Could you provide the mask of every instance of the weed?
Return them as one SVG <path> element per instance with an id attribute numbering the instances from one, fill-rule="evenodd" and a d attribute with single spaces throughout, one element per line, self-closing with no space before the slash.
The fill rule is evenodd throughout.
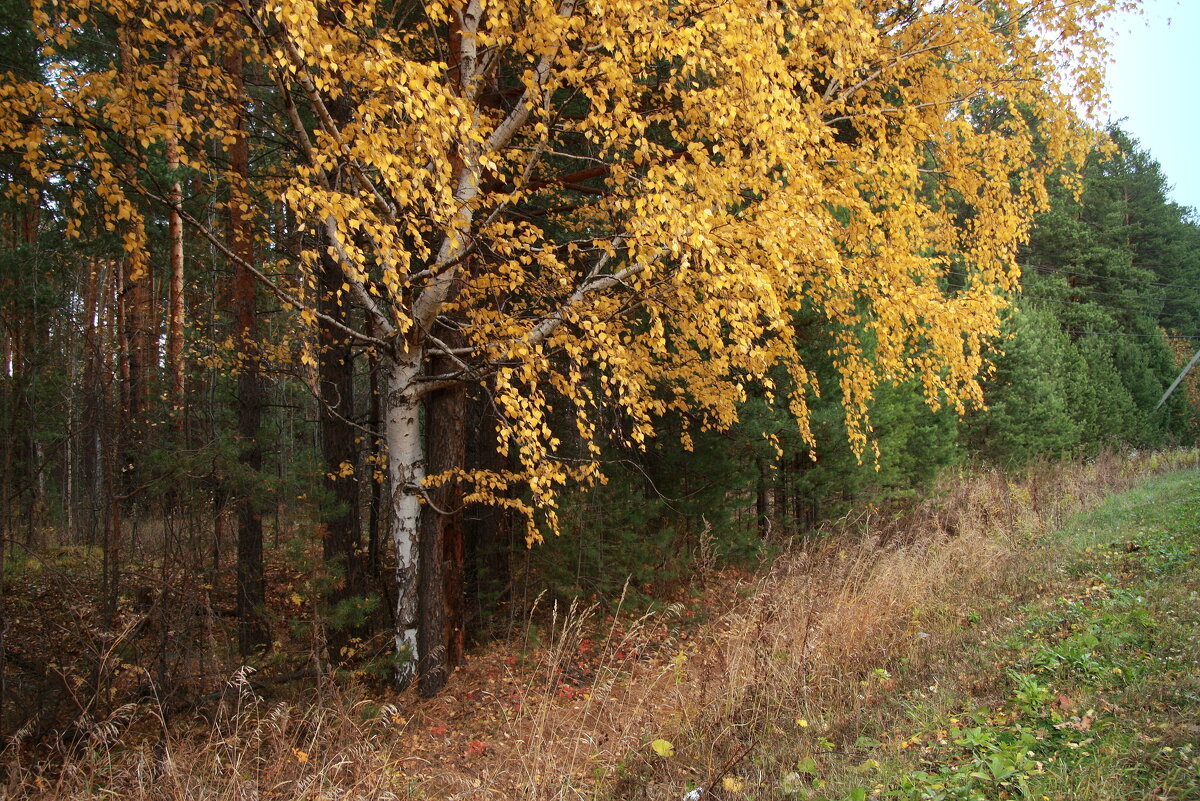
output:
<path id="1" fill-rule="evenodd" d="M 207 723 L 176 720 L 150 702 L 126 718 L 110 717 L 120 704 L 100 708 L 78 746 L 47 754 L 18 741 L 6 749 L 7 797 L 64 799 L 116 795 L 131 799 L 508 797 L 518 801 L 594 798 L 681 798 L 694 791 L 711 798 L 947 799 L 1029 797 L 1116 799 L 1119 795 L 1078 795 L 1079 780 L 1101 781 L 1100 769 L 1122 777 L 1121 793 L 1160 781 L 1167 798 L 1196 797 L 1194 732 L 1183 716 L 1200 705 L 1200 681 L 1186 672 L 1196 659 L 1197 605 L 1180 583 L 1194 572 L 1195 474 L 1167 476 L 1071 523 L 1064 538 L 1050 536 L 1059 522 L 1154 473 L 1174 470 L 1194 453 L 1129 461 L 1106 455 L 1087 465 L 1038 465 L 1019 478 L 984 469 L 951 475 L 939 495 L 889 519 L 850 519 L 783 554 L 763 574 L 708 573 L 700 599 L 635 617 L 579 605 L 543 613 L 527 637 L 474 656 L 439 700 L 369 699 L 352 684 L 322 680 L 309 695 L 268 703 L 247 681 L 219 716 Z M 97 658 L 61 666 L 69 677 L 92 675 L 106 651 L 96 646 Z M 1141 705 L 1158 711 L 1133 721 L 1125 717 Z M 1135 536 L 1126 525 L 1130 515 L 1142 515 Z M 1049 605 L 1036 599 L 1063 592 L 1064 600 Z"/>

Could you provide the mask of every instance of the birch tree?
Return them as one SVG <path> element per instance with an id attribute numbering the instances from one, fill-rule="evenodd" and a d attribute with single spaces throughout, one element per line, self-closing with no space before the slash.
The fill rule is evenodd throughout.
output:
<path id="1" fill-rule="evenodd" d="M 791 375 L 790 406 L 809 444 L 808 403 L 820 390 L 797 350 L 796 316 L 818 319 L 831 333 L 850 439 L 859 454 L 870 448 L 869 400 L 881 383 L 918 380 L 931 408 L 980 404 L 978 376 L 1018 273 L 1014 253 L 1046 199 L 1045 176 L 1063 162 L 1081 163 L 1090 135 L 1071 109 L 1098 103 L 1106 0 L 798 0 L 431 0 L 424 2 L 266 0 L 38 4 L 34 14 L 50 48 L 92 24 L 126 25 L 139 61 L 122 82 L 109 70 L 61 63 L 53 83 L 6 82 L 0 136 L 46 175 L 46 152 L 86 151 L 91 180 L 119 216 L 137 217 L 129 193 L 163 202 L 236 262 L 239 257 L 220 234 L 182 211 L 170 188 L 122 179 L 102 156 L 117 135 L 150 150 L 177 136 L 181 169 L 202 160 L 206 141 L 233 136 L 240 89 L 215 69 L 221 50 L 239 49 L 270 79 L 256 110 L 291 150 L 291 160 L 263 186 L 263 197 L 281 199 L 313 234 L 300 259 L 316 285 L 323 260 L 333 260 L 340 285 L 323 287 L 357 310 L 335 318 L 252 264 L 242 264 L 311 324 L 331 325 L 387 363 L 384 415 L 397 595 L 395 647 L 415 658 L 418 622 L 417 533 L 428 488 L 454 480 L 464 502 L 504 503 L 526 517 L 530 543 L 555 526 L 555 494 L 571 480 L 595 480 L 596 409 L 615 405 L 629 422 L 626 439 L 643 443 L 661 413 L 685 409 L 698 426 L 728 427 L 752 382 L 775 392 L 768 371 L 783 364 Z M 513 468 L 427 474 L 421 415 L 428 394 L 463 381 L 485 386 L 500 416 L 499 441 Z M 564 413 L 575 422 L 569 446 L 548 420 Z M 150 54 L 185 53 L 175 70 Z"/>

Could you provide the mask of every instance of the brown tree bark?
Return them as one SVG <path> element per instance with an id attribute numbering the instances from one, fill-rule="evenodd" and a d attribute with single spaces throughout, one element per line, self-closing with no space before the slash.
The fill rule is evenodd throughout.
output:
<path id="1" fill-rule="evenodd" d="M 384 505 L 388 496 L 386 492 L 386 474 L 382 461 L 386 456 L 383 445 L 383 411 L 382 394 L 385 381 L 381 356 L 372 349 L 368 354 L 369 428 L 372 434 L 369 444 L 369 453 L 372 458 L 371 483 L 371 497 L 368 506 L 368 520 L 367 561 L 366 568 L 370 581 L 374 582 L 381 577 L 382 557 L 382 527 L 389 518 Z"/>
<path id="2" fill-rule="evenodd" d="M 158 359 L 157 322 L 153 307 L 154 294 L 153 289 L 154 277 L 152 264 L 148 261 L 140 271 L 132 258 L 126 257 L 123 262 L 122 282 L 119 290 L 122 375 L 125 385 L 122 391 L 122 428 L 139 427 L 148 407 L 150 374 Z M 123 26 L 118 32 L 122 83 L 133 72 L 132 55 Z M 127 177 L 131 178 L 135 167 L 131 163 L 124 166 Z M 127 444 L 140 440 L 133 431 L 133 435 L 125 438 Z"/>
<path id="3" fill-rule="evenodd" d="M 131 384 L 129 376 L 130 362 L 130 343 L 125 286 L 127 261 L 111 264 L 109 281 L 103 288 L 104 301 L 101 305 L 104 330 L 100 337 L 110 358 L 109 365 L 117 379 L 116 387 L 109 390 L 116 407 L 98 418 L 96 476 L 96 508 L 103 559 L 104 621 L 106 626 L 111 624 L 111 618 L 115 611 L 115 571 L 119 565 L 118 554 L 121 529 L 120 504 L 115 500 L 119 487 L 117 474 L 123 461 L 122 432 L 128 424 Z"/>
<path id="4" fill-rule="evenodd" d="M 774 507 L 777 524 L 785 531 L 789 531 L 789 515 L 790 503 L 789 498 L 790 486 L 789 459 L 785 456 L 781 456 L 778 460 L 774 488 Z"/>
<path id="5" fill-rule="evenodd" d="M 13 446 L 8 446 L 3 449 L 3 457 L 0 461 L 0 541 L 5 541 L 9 538 L 12 518 Z M 3 358 L 8 380 L 0 382 L 0 400 L 4 409 L 9 410 L 9 426 L 5 433 L 8 442 L 12 442 L 16 416 L 12 412 L 15 402 L 14 382 L 9 365 L 15 365 L 14 341 L 11 334 L 5 331 L 0 340 L 3 346 L 0 353 Z M 0 572 L 0 582 L 4 577 Z"/>
<path id="6" fill-rule="evenodd" d="M 263 467 L 263 452 L 259 439 L 265 394 L 258 344 L 256 278 L 245 265 L 253 264 L 255 256 L 249 208 L 249 148 L 244 109 L 239 109 L 235 139 L 229 149 L 231 187 L 228 214 L 230 248 L 238 260 L 234 267 L 231 301 L 233 311 L 237 360 L 237 422 L 243 483 L 232 492 L 237 516 L 237 611 L 240 653 L 245 658 L 269 643 L 269 634 L 262 613 L 265 601 L 262 510 L 255 500 L 254 484 Z M 234 52 L 226 56 L 225 69 L 240 91 L 243 78 L 242 54 Z M 178 365 L 172 363 L 173 390 L 182 393 L 182 357 Z M 172 247 L 179 246 L 180 291 L 182 287 L 182 238 L 177 242 L 172 238 Z M 172 274 L 172 316 L 174 312 L 175 278 Z M 182 308 L 180 304 L 179 337 L 182 342 Z"/>
<path id="7" fill-rule="evenodd" d="M 329 609 L 363 596 L 365 587 L 360 540 L 359 484 L 357 477 L 357 429 L 352 422 L 355 414 L 354 397 L 353 353 L 346 335 L 331 324 L 322 321 L 319 330 L 319 418 L 325 474 L 324 484 L 333 504 L 332 510 L 323 514 L 323 552 L 326 563 L 341 575 L 326 599 Z M 329 318 L 345 323 L 348 317 L 348 306 L 339 296 L 344 277 L 338 264 L 327 255 L 323 255 L 319 304 L 320 311 Z M 341 661 L 351 638 L 359 633 L 358 627 L 330 626 L 327 632 L 327 643 L 332 661 Z"/>
<path id="8" fill-rule="evenodd" d="M 757 481 L 755 499 L 755 507 L 757 530 L 760 539 L 766 539 L 771 531 L 769 486 L 766 463 L 764 459 L 760 457 L 755 460 L 757 475 Z"/>
<path id="9" fill-rule="evenodd" d="M 101 292 L 107 281 L 107 262 L 92 263 L 85 277 L 83 291 L 82 383 L 80 388 L 82 395 L 79 434 L 80 439 L 79 462 L 80 505 L 85 543 L 90 547 L 96 541 L 98 523 L 97 510 L 101 472 L 99 443 L 101 435 L 102 381 L 105 365 L 105 343 L 101 334 Z"/>
<path id="10" fill-rule="evenodd" d="M 803 532 L 815 529 L 819 521 L 820 510 L 818 501 L 796 486 L 793 481 L 793 516 L 797 530 Z M 798 453 L 792 458 L 791 473 L 798 479 L 803 476 L 804 472 L 814 467 L 815 463 L 807 453 Z"/>
<path id="11" fill-rule="evenodd" d="M 461 664 L 465 645 L 464 584 L 464 525 L 460 482 L 452 481 L 427 490 L 427 502 L 422 506 L 419 533 L 419 601 L 418 668 L 420 693 L 428 698 L 441 690 L 453 669 Z M 466 465 L 466 386 L 456 385 L 431 393 L 425 400 L 425 427 L 427 474 L 433 476 Z M 447 358 L 435 357 L 430 365 L 433 375 L 452 372 L 455 365 Z"/>
<path id="12" fill-rule="evenodd" d="M 507 604 L 511 611 L 512 577 L 511 555 L 514 547 L 514 533 L 512 513 L 501 505 L 481 504 L 470 507 L 464 514 L 464 568 L 466 632 L 472 640 L 488 632 L 484 631 L 486 611 L 500 612 Z M 466 460 L 468 468 L 502 472 L 510 467 L 508 460 L 500 454 L 498 435 L 499 420 L 487 394 L 481 387 L 468 395 L 466 417 L 469 422 Z"/>
<path id="13" fill-rule="evenodd" d="M 184 400 L 184 368 L 183 349 L 185 312 L 184 307 L 184 267 L 183 222 L 181 214 L 183 195 L 181 181 L 175 176 L 168 191 L 169 211 L 169 276 L 167 350 L 167 365 L 170 378 L 170 400 L 178 413 Z M 171 123 L 171 132 L 166 141 L 167 168 L 174 174 L 180 169 L 180 145 L 176 128 L 179 111 L 179 55 L 174 47 L 168 50 L 167 67 L 170 73 L 167 102 L 167 115 Z M 246 146 L 244 128 L 239 137 L 240 144 L 233 145 L 231 150 Z M 234 157 L 231 151 L 231 162 Z"/>

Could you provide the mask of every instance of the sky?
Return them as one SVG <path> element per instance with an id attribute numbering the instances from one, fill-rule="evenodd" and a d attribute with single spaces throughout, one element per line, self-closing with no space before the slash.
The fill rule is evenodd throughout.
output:
<path id="1" fill-rule="evenodd" d="M 1200 211 L 1200 0 L 1142 0 L 1143 13 L 1114 15 L 1108 26 L 1113 45 L 1108 73 L 1111 119 L 1120 122 L 1161 165 L 1169 183 L 1175 186 L 1170 197 L 1177 203 Z"/>

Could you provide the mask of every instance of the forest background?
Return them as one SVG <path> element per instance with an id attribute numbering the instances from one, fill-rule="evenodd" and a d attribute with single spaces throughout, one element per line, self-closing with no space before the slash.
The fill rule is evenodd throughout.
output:
<path id="1" fill-rule="evenodd" d="M 0 170 L 4 171 L 0 403 L 4 626 L 0 648 L 0 729 L 48 732 L 151 692 L 167 709 L 208 697 L 242 663 L 295 679 L 336 671 L 438 691 L 469 645 L 514 633 L 539 597 L 652 605 L 713 565 L 751 565 L 851 509 L 899 507 L 947 467 L 968 463 L 1015 471 L 1033 461 L 1194 442 L 1200 425 L 1200 386 L 1193 377 L 1161 407 L 1158 400 L 1200 342 L 1200 226 L 1193 211 L 1172 203 L 1159 164 L 1117 127 L 1101 132 L 1078 121 L 1051 71 L 1095 104 L 1102 3 L 885 3 L 549 5 L 342 4 L 35 3 L 3 2 Z"/>

